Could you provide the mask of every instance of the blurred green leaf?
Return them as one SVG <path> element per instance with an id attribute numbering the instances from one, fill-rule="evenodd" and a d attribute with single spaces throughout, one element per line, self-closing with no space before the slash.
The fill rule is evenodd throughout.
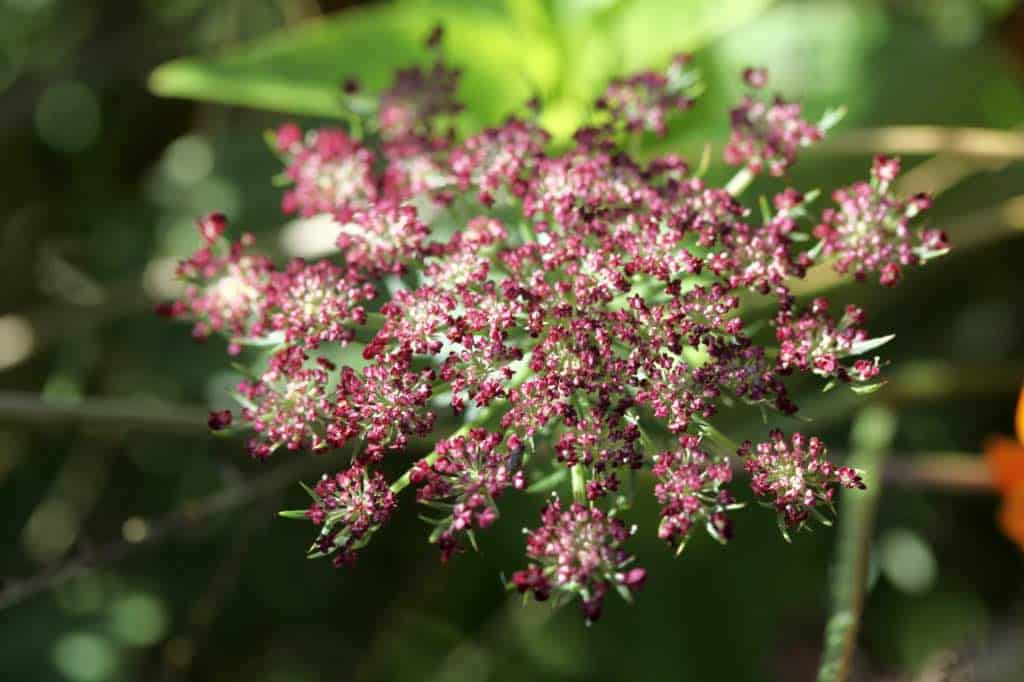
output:
<path id="1" fill-rule="evenodd" d="M 310 21 L 216 56 L 179 59 L 163 65 L 151 73 L 150 88 L 159 95 L 197 99 L 302 115 L 342 117 L 338 86 L 345 77 L 356 76 L 372 91 L 385 87 L 396 69 L 430 58 L 422 42 L 435 24 L 445 26 L 445 58 L 465 70 L 460 95 L 468 108 L 460 123 L 468 129 L 496 122 L 539 92 L 548 104 L 544 122 L 563 135 L 580 123 L 588 107 L 609 77 L 630 70 L 659 65 L 675 52 L 697 48 L 729 28 L 750 19 L 771 0 L 737 0 L 726 4 L 709 0 L 665 0 L 657 2 L 543 3 L 538 0 L 511 0 L 500 7 L 492 3 L 412 2 L 344 11 L 329 18 Z"/>

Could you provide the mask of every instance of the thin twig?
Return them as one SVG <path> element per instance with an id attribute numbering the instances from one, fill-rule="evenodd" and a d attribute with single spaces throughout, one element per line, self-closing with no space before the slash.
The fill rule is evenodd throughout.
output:
<path id="1" fill-rule="evenodd" d="M 212 573 L 205 589 L 189 610 L 187 631 L 171 641 L 179 644 L 189 654 L 176 661 L 173 655 L 165 655 L 162 672 L 158 679 L 168 681 L 183 677 L 197 654 L 204 637 L 209 633 L 224 605 L 235 589 L 243 570 L 245 558 L 256 532 L 273 517 L 267 506 L 273 503 L 274 498 L 270 497 L 259 505 L 248 511 Z"/>
<path id="2" fill-rule="evenodd" d="M 122 560 L 146 546 L 151 546 L 184 529 L 195 526 L 217 515 L 238 508 L 275 493 L 302 478 L 313 476 L 338 463 L 347 453 L 339 451 L 329 455 L 306 457 L 278 467 L 272 471 L 203 498 L 189 501 L 150 524 L 145 536 L 139 541 L 120 540 L 112 542 L 88 554 L 84 554 L 30 577 L 9 581 L 0 592 L 0 610 L 61 585 L 100 566 Z"/>
<path id="3" fill-rule="evenodd" d="M 208 434 L 206 411 L 199 407 L 155 402 L 148 404 L 144 401 L 95 397 L 91 397 L 80 400 L 48 399 L 36 393 L 20 391 L 0 391 L 0 422 L 5 420 L 34 423 L 50 426 L 58 424 L 86 424 L 93 426 L 109 427 L 118 431 L 139 430 L 156 433 L 191 435 Z"/>

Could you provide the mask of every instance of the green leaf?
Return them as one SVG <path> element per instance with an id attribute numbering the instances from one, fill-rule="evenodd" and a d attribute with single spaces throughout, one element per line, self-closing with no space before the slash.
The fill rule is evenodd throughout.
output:
<path id="1" fill-rule="evenodd" d="M 462 8 L 402 7 L 383 5 L 344 11 L 323 19 L 312 20 L 215 56 L 179 59 L 158 67 L 150 76 L 150 87 L 155 94 L 253 107 L 294 114 L 341 118 L 345 116 L 339 84 L 347 77 L 356 76 L 371 93 L 386 87 L 397 69 L 432 59 L 423 42 L 434 26 L 441 23 L 445 26 L 444 54 L 447 60 L 465 70 L 460 91 L 473 123 L 496 122 L 510 110 L 526 101 L 537 87 L 550 91 L 557 68 L 557 54 L 550 40 L 525 27 L 512 25 L 508 18 L 467 6 Z"/>
<path id="2" fill-rule="evenodd" d="M 543 123 L 563 138 L 583 121 L 590 106 L 610 77 L 639 69 L 663 66 L 674 53 L 695 49 L 761 11 L 771 0 L 685 0 L 621 1 L 594 11 L 571 11 L 578 3 L 549 3 L 538 0 L 511 0 L 501 3 L 475 3 L 434 0 L 351 9 L 300 24 L 217 55 L 179 59 L 160 66 L 150 75 L 150 89 L 158 95 L 202 100 L 295 114 L 339 118 L 347 117 L 338 86 L 346 76 L 358 77 L 370 93 L 387 87 L 396 69 L 432 60 L 423 40 L 438 23 L 445 27 L 443 50 L 446 60 L 464 71 L 459 94 L 467 109 L 458 122 L 463 132 L 498 122 L 536 94 L 546 103 Z"/>
<path id="3" fill-rule="evenodd" d="M 843 106 L 832 108 L 827 110 L 819 121 L 818 126 L 823 132 L 826 132 L 837 125 L 847 115 L 847 109 Z"/>
<path id="4" fill-rule="evenodd" d="M 633 604 L 634 600 L 632 592 L 627 586 L 619 583 L 615 585 L 617 591 L 622 599 L 629 604 Z"/>
<path id="5" fill-rule="evenodd" d="M 296 510 L 284 510 L 278 511 L 277 515 L 282 518 L 300 520 L 308 520 L 308 516 L 306 514 L 307 510 L 301 509 Z"/>
<path id="6" fill-rule="evenodd" d="M 618 68 L 626 73 L 666 61 L 676 52 L 694 49 L 716 36 L 749 20 L 770 4 L 772 0 L 731 0 L 727 2 L 712 0 L 635 0 L 625 4 L 610 32 L 615 42 L 622 50 L 622 58 Z"/>
<path id="7" fill-rule="evenodd" d="M 247 398 L 237 392 L 232 392 L 232 398 L 242 406 L 250 410 L 254 411 L 258 411 L 258 406 Z"/>
<path id="8" fill-rule="evenodd" d="M 881 389 L 887 382 L 882 381 L 873 384 L 861 385 L 850 385 L 850 389 L 855 393 L 861 395 L 869 395 Z"/>
<path id="9" fill-rule="evenodd" d="M 851 345 L 850 352 L 851 355 L 858 355 L 866 353 L 876 349 L 888 343 L 895 338 L 895 334 L 891 334 L 886 336 L 873 338 L 855 342 Z"/>
<path id="10" fill-rule="evenodd" d="M 275 331 L 263 337 L 252 337 L 236 338 L 232 340 L 238 344 L 244 346 L 257 348 L 266 347 L 275 347 L 281 345 L 285 339 L 284 331 Z"/>
<path id="11" fill-rule="evenodd" d="M 308 495 L 316 502 L 320 501 L 319 497 L 313 489 L 304 482 L 300 481 L 299 484 Z"/>
<path id="12" fill-rule="evenodd" d="M 566 468 L 559 468 L 558 470 L 530 485 L 525 491 L 529 494 L 545 493 L 555 489 L 565 481 L 569 476 L 569 470 Z"/>

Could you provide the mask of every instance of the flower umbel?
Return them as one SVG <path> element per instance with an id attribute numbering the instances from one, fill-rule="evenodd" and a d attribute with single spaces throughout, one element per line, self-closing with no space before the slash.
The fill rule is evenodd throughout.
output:
<path id="1" fill-rule="evenodd" d="M 370 472 L 357 464 L 331 477 L 325 474 L 311 492 L 314 501 L 305 514 L 316 525 L 321 527 L 321 532 L 310 550 L 310 556 L 331 556 L 336 566 L 354 563 L 357 551 L 367 544 L 375 531 L 387 522 L 397 505 L 395 498 L 381 472 Z"/>
<path id="2" fill-rule="evenodd" d="M 285 123 L 272 138 L 290 186 L 283 197 L 284 212 L 324 216 L 337 251 L 322 260 L 277 263 L 247 235 L 231 243 L 225 217 L 215 213 L 199 221 L 200 248 L 178 268 L 188 287 L 181 299 L 159 307 L 162 313 L 191 320 L 196 339 L 223 335 L 243 377 L 236 393 L 241 410 L 211 413 L 211 430 L 249 431 L 248 450 L 261 461 L 280 451 L 352 449 L 350 467 L 315 484 L 311 508 L 286 512 L 322 527 L 310 554 L 349 564 L 394 513 L 400 492 L 413 484 L 443 561 L 452 560 L 500 518 L 500 508 L 513 494 L 555 491 L 527 541 L 527 567 L 513 575 L 509 585 L 540 600 L 579 599 L 587 622 L 597 619 L 609 590 L 630 599 L 648 577 L 624 547 L 636 529 L 626 519 L 636 495 L 651 494 L 662 511 L 650 530 L 677 552 L 701 529 L 723 544 L 734 536 L 731 443 L 717 422 L 738 406 L 755 406 L 769 419 L 799 410 L 786 384 L 798 371 L 859 392 L 878 388 L 883 359 L 872 354 L 892 337 L 870 337 L 863 314 L 855 305 L 831 308 L 823 298 L 799 305 L 791 287 L 822 262 L 862 280 L 874 272 L 886 286 L 947 248 L 941 232 L 915 229 L 912 219 L 928 206 L 925 198 L 898 199 L 892 189 L 899 165 L 892 159 L 877 159 L 869 180 L 834 193 L 838 207 L 814 213 L 815 190 L 780 186 L 753 212 L 739 194 L 755 172 L 782 177 L 803 148 L 821 138 L 835 116 L 810 124 L 798 104 L 748 95 L 734 110 L 726 161 L 744 167 L 726 187 L 716 186 L 675 153 L 638 161 L 625 146 L 666 131 L 670 117 L 694 107 L 701 88 L 688 57 L 611 83 L 583 127 L 556 148 L 534 110 L 463 138 L 443 128 L 457 112 L 458 71 L 443 61 L 437 33 L 431 37 L 432 65 L 403 70 L 377 98 L 349 81 L 339 93 L 350 121 L 345 127 L 307 130 Z M 818 438 L 771 431 L 766 442 L 738 451 L 755 494 L 776 510 L 784 532 L 830 512 L 836 487 L 864 487 L 857 471 L 830 463 Z M 767 73 L 749 69 L 744 78 L 754 90 L 765 86 Z"/>
<path id="3" fill-rule="evenodd" d="M 410 480 L 415 485 L 420 485 L 417 496 L 420 502 L 446 514 L 434 522 L 436 528 L 429 539 L 439 545 L 443 561 L 449 560 L 458 548 L 458 536 L 467 535 L 475 545 L 474 529 L 488 529 L 499 517 L 497 500 L 507 488 L 524 489 L 525 475 L 516 466 L 510 450 L 502 445 L 502 436 L 480 428 L 470 429 L 468 436 L 459 436 L 441 441 L 435 447 L 436 458 L 431 462 L 421 460 L 411 469 Z"/>
<path id="4" fill-rule="evenodd" d="M 533 560 L 526 570 L 517 571 L 512 577 L 511 586 L 521 593 L 532 592 L 540 602 L 552 596 L 560 600 L 579 598 L 585 619 L 590 623 L 600 618 L 604 596 L 614 587 L 627 600 L 641 588 L 646 578 L 646 570 L 630 566 L 634 559 L 622 546 L 635 531 L 599 509 L 575 503 L 565 510 L 556 498 L 541 512 L 541 526 L 527 534 L 527 557 Z"/>
<path id="5" fill-rule="evenodd" d="M 777 511 L 781 530 L 803 528 L 812 516 L 822 522 L 830 523 L 820 509 L 832 510 L 835 491 L 839 487 L 865 489 L 860 473 L 849 467 L 837 466 L 825 459 L 825 447 L 820 439 L 795 432 L 789 440 L 780 430 L 774 430 L 769 434 L 770 440 L 753 447 L 746 442 L 737 453 L 744 459 L 744 468 L 751 474 L 751 488 L 756 495 L 767 500 Z"/>

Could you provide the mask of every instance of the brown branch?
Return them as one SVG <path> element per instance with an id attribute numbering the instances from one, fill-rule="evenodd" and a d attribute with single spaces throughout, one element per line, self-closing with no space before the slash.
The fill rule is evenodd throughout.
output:
<path id="1" fill-rule="evenodd" d="M 972 157 L 994 159 L 1024 159 L 1024 133 L 997 129 L 919 125 L 901 125 L 853 130 L 831 137 L 820 145 L 817 151 L 824 153 L 842 153 L 859 155 L 877 153 L 928 155 L 941 153 Z"/>

